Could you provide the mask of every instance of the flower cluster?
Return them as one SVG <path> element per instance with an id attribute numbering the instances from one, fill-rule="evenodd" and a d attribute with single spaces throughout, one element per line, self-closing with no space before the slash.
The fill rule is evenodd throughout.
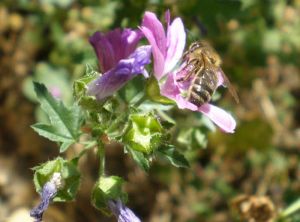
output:
<path id="1" fill-rule="evenodd" d="M 74 94 L 78 102 L 88 112 L 83 112 L 76 104 L 69 109 L 60 102 L 54 99 L 53 96 L 58 97 L 60 93 L 54 87 L 49 94 L 46 87 L 39 83 L 35 83 L 35 90 L 42 108 L 49 117 L 50 124 L 37 123 L 32 127 L 41 135 L 60 144 L 60 152 L 64 152 L 81 139 L 81 130 L 86 123 L 90 128 L 91 136 L 84 145 L 85 149 L 75 158 L 70 161 L 65 160 L 61 157 L 35 168 L 35 184 L 41 195 L 41 203 L 29 213 L 37 222 L 42 221 L 43 214 L 52 201 L 64 201 L 74 199 L 80 182 L 80 174 L 77 168 L 78 160 L 89 148 L 97 146 L 101 165 L 99 179 L 92 192 L 92 203 L 98 209 L 106 211 L 110 210 L 119 222 L 140 222 L 139 218 L 121 202 L 127 200 L 127 195 L 122 190 L 123 179 L 118 176 L 105 176 L 105 147 L 101 138 L 108 138 L 123 143 L 128 153 L 132 155 L 134 160 L 145 170 L 149 169 L 151 157 L 162 156 L 176 167 L 189 167 L 188 162 L 180 152 L 176 151 L 174 146 L 168 143 L 165 129 L 155 115 L 150 112 L 146 114 L 130 106 L 124 106 L 119 110 L 108 98 L 124 86 L 127 82 L 141 73 L 145 78 L 149 77 L 148 69 L 153 57 L 152 77 L 145 86 L 147 96 L 155 102 L 155 96 L 162 98 L 161 102 L 168 101 L 180 108 L 203 113 L 224 131 L 230 133 L 234 132 L 236 124 L 232 116 L 225 111 L 211 104 L 196 105 L 190 102 L 186 95 L 193 81 L 178 81 L 190 73 L 183 68 L 185 64 L 183 57 L 186 41 L 186 35 L 183 23 L 180 18 L 176 18 L 172 21 L 168 10 L 165 15 L 165 28 L 153 12 L 146 12 L 138 29 L 116 29 L 106 33 L 96 32 L 90 38 L 90 42 L 96 53 L 100 68 L 100 76 L 95 72 L 89 73 L 74 83 Z M 218 77 L 218 86 L 222 85 L 224 81 L 221 68 Z M 142 38 L 148 41 L 149 45 L 138 46 Z M 140 100 L 145 98 L 138 92 L 139 101 L 133 104 L 141 104 Z M 155 89 L 152 97 L 149 89 Z M 56 173 L 58 168 L 64 174 Z"/>
<path id="2" fill-rule="evenodd" d="M 88 93 L 95 96 L 99 101 L 111 95 L 117 90 L 124 86 L 126 82 L 138 74 L 143 74 L 146 78 L 148 74 L 144 66 L 150 63 L 150 56 L 151 50 L 153 57 L 153 67 L 154 75 L 159 84 L 161 96 L 162 95 L 176 102 L 178 108 L 201 112 L 208 117 L 225 132 L 233 133 L 236 127 L 236 123 L 232 116 L 221 108 L 208 103 L 198 106 L 188 101 L 184 94 L 190 85 L 178 82 L 179 75 L 186 74 L 179 71 L 176 67 L 179 63 L 182 57 L 186 41 L 186 36 L 183 23 L 180 18 L 176 18 L 171 22 L 169 10 L 165 13 L 166 27 L 166 31 L 163 25 L 152 12 L 146 12 L 143 18 L 140 30 L 135 30 L 125 29 L 121 32 L 120 28 L 110 32 L 105 35 L 101 33 L 97 32 L 89 39 L 96 52 L 100 65 L 100 69 L 104 74 L 89 84 Z M 144 35 L 151 46 L 141 46 L 136 48 L 139 41 Z M 218 81 L 218 86 L 222 85 L 224 81 L 220 72 L 219 74 Z"/>

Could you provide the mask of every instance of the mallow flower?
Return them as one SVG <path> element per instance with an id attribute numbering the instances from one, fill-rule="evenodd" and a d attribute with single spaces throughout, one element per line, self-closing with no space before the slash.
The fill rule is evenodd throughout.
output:
<path id="1" fill-rule="evenodd" d="M 158 19 L 154 13 L 146 11 L 140 28 L 143 33 L 152 47 L 152 52 L 154 63 L 154 77 L 158 80 L 161 94 L 166 97 L 175 101 L 178 107 L 182 109 L 187 109 L 200 112 L 208 117 L 225 132 L 233 133 L 236 126 L 236 123 L 234 119 L 229 113 L 218 107 L 208 103 L 198 106 L 188 101 L 184 95 L 188 88 L 190 83 L 183 83 L 177 80 L 187 73 L 180 72 L 180 67 L 176 68 L 182 57 L 185 46 L 186 39 L 186 35 L 183 23 L 180 18 L 175 18 L 171 24 L 169 11 L 167 11 L 165 15 L 166 25 L 166 31 L 163 25 Z M 218 81 L 218 85 L 222 85 L 224 81 L 220 72 L 219 74 Z M 180 66 L 183 67 L 184 63 Z"/>
<path id="2" fill-rule="evenodd" d="M 108 206 L 112 212 L 118 220 L 118 222 L 141 222 L 141 220 L 127 207 L 123 204 L 121 200 L 109 200 L 108 202 Z"/>
<path id="3" fill-rule="evenodd" d="M 105 34 L 98 32 L 94 33 L 90 38 L 90 42 L 94 49 L 98 58 L 100 67 L 100 72 L 103 74 L 89 84 L 87 91 L 88 94 L 96 97 L 100 101 L 111 95 L 122 87 L 132 78 L 138 74 L 142 74 L 147 77 L 148 74 L 144 67 L 146 65 L 150 63 L 151 50 L 151 46 L 149 45 L 137 47 L 138 42 L 144 36 L 140 30 L 132 30 L 127 28 L 123 30 L 116 29 Z"/>

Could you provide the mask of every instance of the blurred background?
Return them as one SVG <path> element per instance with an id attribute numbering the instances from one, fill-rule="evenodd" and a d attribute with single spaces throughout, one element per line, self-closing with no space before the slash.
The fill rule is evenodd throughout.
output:
<path id="1" fill-rule="evenodd" d="M 57 145 L 38 136 L 29 126 L 44 116 L 36 102 L 31 83 L 34 80 L 45 83 L 52 93 L 67 103 L 72 103 L 72 81 L 84 74 L 86 64 L 96 65 L 97 61 L 92 48 L 88 42 L 88 37 L 97 30 L 105 32 L 117 27 L 138 27 L 145 10 L 154 11 L 162 20 L 166 9 L 170 9 L 173 18 L 178 16 L 183 19 L 186 29 L 189 43 L 199 39 L 208 39 L 223 58 L 223 69 L 238 91 L 240 103 L 236 104 L 228 92 L 223 90 L 217 103 L 234 115 L 238 122 L 236 133 L 229 135 L 208 128 L 209 124 L 204 124 L 200 114 L 174 109 L 173 114 L 178 122 L 174 140 L 191 162 L 191 169 L 178 169 L 160 162 L 154 162 L 149 174 L 144 173 L 132 160 L 123 154 L 122 148 L 115 144 L 107 149 L 108 173 L 122 176 L 129 182 L 126 190 L 129 194 L 129 205 L 143 221 L 159 222 L 204 221 L 220 222 L 249 220 L 246 204 L 262 204 L 266 217 L 255 221 L 272 221 L 273 216 L 300 197 L 300 0 L 200 0 L 181 1 L 177 0 L 97 0 L 1 0 L 0 5 L 0 186 L 0 221 L 11 222 L 32 221 L 28 214 L 30 209 L 38 203 L 40 197 L 34 190 L 32 181 L 33 173 L 31 168 L 60 154 Z M 92 152 L 80 162 L 83 178 L 76 202 L 52 204 L 45 214 L 44 220 L 48 222 L 115 221 L 115 218 L 107 218 L 90 205 L 90 191 L 97 177 L 97 160 Z M 296 213 L 285 221 L 300 221 L 300 214 Z M 72 148 L 65 155 L 72 155 Z M 194 124 L 192 129 L 190 123 Z"/>

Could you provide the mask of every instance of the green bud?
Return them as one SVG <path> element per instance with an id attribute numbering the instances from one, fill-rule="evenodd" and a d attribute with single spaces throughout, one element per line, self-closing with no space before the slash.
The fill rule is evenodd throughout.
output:
<path id="1" fill-rule="evenodd" d="M 133 114 L 129 116 L 130 122 L 129 126 L 123 138 L 123 142 L 130 148 L 134 150 L 149 154 L 155 150 L 160 144 L 162 140 L 164 135 L 164 131 L 160 123 L 157 118 L 156 118 L 151 114 Z"/>
<path id="2" fill-rule="evenodd" d="M 69 161 L 65 160 L 60 157 L 42 164 L 32 169 L 35 171 L 34 176 L 34 184 L 37 192 L 41 191 L 45 183 L 51 180 L 51 179 L 55 173 L 61 173 L 62 184 L 57 194 L 53 200 L 62 202 L 63 201 L 69 201 L 74 199 L 78 189 L 80 182 L 80 174 L 77 169 L 76 165 Z"/>
<path id="3" fill-rule="evenodd" d="M 98 110 L 102 107 L 99 103 L 94 96 L 90 96 L 86 94 L 87 86 L 90 82 L 97 78 L 100 74 L 94 70 L 88 65 L 87 64 L 86 70 L 86 74 L 82 77 L 78 79 L 74 82 L 73 87 L 74 96 L 79 105 L 86 109 L 96 111 L 100 111 Z"/>
<path id="4" fill-rule="evenodd" d="M 95 185 L 92 192 L 92 197 L 91 197 L 94 207 L 105 212 L 108 212 L 107 203 L 109 200 L 116 200 L 120 199 L 123 203 L 127 201 L 127 194 L 122 191 L 122 188 L 124 181 L 123 179 L 117 176 L 103 177 L 105 176 L 101 177 L 100 177 L 98 181 Z"/>

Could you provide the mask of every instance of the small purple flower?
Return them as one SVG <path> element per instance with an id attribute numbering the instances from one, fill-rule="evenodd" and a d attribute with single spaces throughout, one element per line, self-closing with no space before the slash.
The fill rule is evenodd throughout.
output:
<path id="1" fill-rule="evenodd" d="M 110 209 L 115 216 L 118 220 L 118 222 L 141 222 L 141 220 L 127 207 L 119 200 L 115 201 L 116 200 L 111 200 L 107 202 Z"/>
<path id="2" fill-rule="evenodd" d="M 198 111 L 204 114 L 208 117 L 225 132 L 233 133 L 236 126 L 236 123 L 232 116 L 222 109 L 208 103 L 199 107 L 188 101 L 184 95 L 186 93 L 190 83 L 181 83 L 176 80 L 186 73 L 179 72 L 180 68 L 176 70 L 175 67 L 181 59 L 185 46 L 186 36 L 183 24 L 181 18 L 175 18 L 171 24 L 170 21 L 170 14 L 168 10 L 165 15 L 167 27 L 166 33 L 161 22 L 157 18 L 155 14 L 151 12 L 146 12 L 144 16 L 141 28 L 140 28 L 151 45 L 154 62 L 154 74 L 160 85 L 161 94 L 175 101 L 180 109 L 188 109 L 194 111 Z M 218 81 L 221 86 L 223 83 L 223 79 L 221 73 L 220 73 Z"/>
<path id="3" fill-rule="evenodd" d="M 87 92 L 90 95 L 96 96 L 99 101 L 111 95 L 122 87 L 132 78 L 138 74 L 142 74 L 147 77 L 148 74 L 144 67 L 146 65 L 150 63 L 151 47 L 150 45 L 137 47 L 139 41 L 143 35 L 139 30 L 124 29 L 123 31 L 119 29 L 116 29 L 104 35 L 104 34 L 97 32 L 90 38 L 90 42 L 93 46 L 99 60 L 100 70 L 104 74 L 89 84 Z"/>
<path id="4" fill-rule="evenodd" d="M 58 189 L 62 186 L 61 179 L 61 174 L 59 173 L 54 173 L 50 181 L 49 181 L 43 186 L 40 196 L 41 194 L 41 201 L 39 205 L 34 208 L 30 211 L 30 216 L 34 218 L 35 220 L 35 222 L 41 222 L 42 220 L 43 214 L 44 212 L 48 207 L 53 198 L 56 196 Z"/>

